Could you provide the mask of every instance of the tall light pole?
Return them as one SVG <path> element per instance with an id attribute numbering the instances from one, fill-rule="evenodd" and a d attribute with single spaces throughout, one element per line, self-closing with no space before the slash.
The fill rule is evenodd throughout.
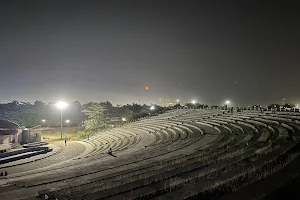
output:
<path id="1" fill-rule="evenodd" d="M 61 101 L 59 101 L 56 105 L 57 107 L 61 109 L 61 140 L 62 138 L 62 127 L 63 121 L 62 123 L 63 119 L 62 121 L 63 109 L 68 106 L 67 105 L 65 102 Z"/>

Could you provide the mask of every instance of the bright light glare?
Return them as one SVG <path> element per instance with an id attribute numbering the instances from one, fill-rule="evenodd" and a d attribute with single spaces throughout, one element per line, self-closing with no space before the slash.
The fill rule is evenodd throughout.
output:
<path id="1" fill-rule="evenodd" d="M 46 122 L 46 120 L 44 119 L 40 120 L 43 122 Z"/>
<path id="2" fill-rule="evenodd" d="M 122 121 L 126 121 L 126 118 L 124 117 L 123 116 Z"/>
<path id="3" fill-rule="evenodd" d="M 194 100 L 192 100 L 191 103 L 194 104 L 197 102 Z"/>
<path id="4" fill-rule="evenodd" d="M 177 99 L 176 102 L 179 102 L 179 99 Z"/>
<path id="5" fill-rule="evenodd" d="M 155 108 L 156 107 L 152 106 L 151 105 L 150 110 L 154 110 Z"/>
<path id="6" fill-rule="evenodd" d="M 228 100 L 224 103 L 229 104 L 230 104 L 230 101 Z"/>
<path id="7" fill-rule="evenodd" d="M 71 120 L 66 120 L 66 123 L 69 123 L 70 121 Z"/>
<path id="8" fill-rule="evenodd" d="M 57 107 L 62 109 L 66 107 L 67 107 L 67 103 L 63 102 L 64 101 L 59 101 L 56 105 Z"/>

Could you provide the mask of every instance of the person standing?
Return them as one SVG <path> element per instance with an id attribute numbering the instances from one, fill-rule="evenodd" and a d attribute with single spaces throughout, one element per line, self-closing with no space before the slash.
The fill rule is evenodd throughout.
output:
<path id="1" fill-rule="evenodd" d="M 66 145 L 68 137 L 67 136 L 65 132 L 65 146 L 67 146 L 67 143 Z"/>

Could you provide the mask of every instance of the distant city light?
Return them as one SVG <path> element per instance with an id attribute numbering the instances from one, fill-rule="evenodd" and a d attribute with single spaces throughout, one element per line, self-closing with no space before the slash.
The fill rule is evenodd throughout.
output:
<path id="1" fill-rule="evenodd" d="M 194 100 L 191 101 L 192 104 L 196 104 L 196 101 Z"/>
<path id="2" fill-rule="evenodd" d="M 124 117 L 122 117 L 122 121 L 126 121 L 126 118 Z"/>
<path id="3" fill-rule="evenodd" d="M 47 121 L 44 119 L 40 120 L 44 123 Z"/>
<path id="4" fill-rule="evenodd" d="M 154 110 L 155 108 L 156 107 L 152 106 L 151 105 L 150 110 Z"/>
<path id="5" fill-rule="evenodd" d="M 66 120 L 66 123 L 69 123 L 70 121 L 71 120 Z"/>
<path id="6" fill-rule="evenodd" d="M 179 102 L 179 99 L 177 99 L 176 102 Z"/>
<path id="7" fill-rule="evenodd" d="M 230 105 L 230 101 L 228 100 L 224 103 L 228 105 L 229 103 Z"/>
<path id="8" fill-rule="evenodd" d="M 147 86 L 144 88 L 147 90 L 150 88 Z"/>

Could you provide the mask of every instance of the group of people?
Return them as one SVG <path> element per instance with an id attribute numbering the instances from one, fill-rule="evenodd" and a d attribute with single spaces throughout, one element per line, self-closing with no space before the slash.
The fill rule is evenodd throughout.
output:
<path id="1" fill-rule="evenodd" d="M 271 112 L 275 114 L 277 110 L 277 108 L 271 108 Z"/>
<path id="2" fill-rule="evenodd" d="M 1 171 L 0 174 L 0 176 L 7 176 L 8 175 L 7 171 Z"/>

